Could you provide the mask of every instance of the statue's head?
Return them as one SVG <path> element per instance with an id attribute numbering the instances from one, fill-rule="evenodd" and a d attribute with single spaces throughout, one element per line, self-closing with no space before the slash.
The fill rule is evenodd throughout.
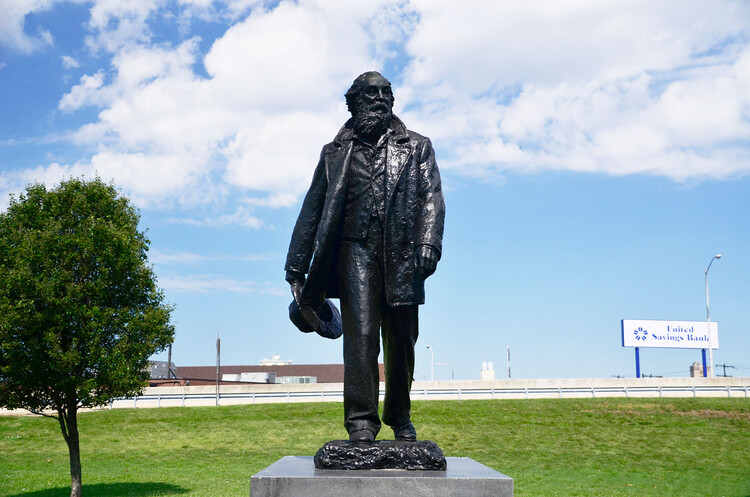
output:
<path id="1" fill-rule="evenodd" d="M 363 104 L 367 106 L 376 106 L 379 104 L 384 104 L 391 110 L 395 100 L 392 93 L 390 82 L 379 73 L 375 71 L 369 71 L 357 77 L 345 95 L 348 109 L 353 116 Z"/>
<path id="2" fill-rule="evenodd" d="M 391 89 L 391 83 L 379 73 L 374 71 L 369 71 L 357 77 L 345 95 L 348 109 L 354 118 L 355 122 L 355 129 L 367 135 L 371 135 L 384 132 L 390 124 L 392 116 L 392 108 L 395 100 Z"/>

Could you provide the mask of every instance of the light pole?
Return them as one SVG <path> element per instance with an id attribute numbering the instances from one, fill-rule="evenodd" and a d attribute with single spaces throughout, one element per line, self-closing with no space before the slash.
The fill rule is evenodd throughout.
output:
<path id="1" fill-rule="evenodd" d="M 449 368 L 451 371 L 451 380 L 455 379 L 454 378 L 454 372 L 453 368 L 449 365 L 444 363 L 433 363 L 437 366 L 441 366 Z"/>
<path id="2" fill-rule="evenodd" d="M 507 375 L 507 379 L 511 379 L 511 372 L 510 353 L 510 349 L 509 345 L 506 345 L 506 363 Z"/>
<path id="3" fill-rule="evenodd" d="M 708 283 L 708 272 L 712 264 L 715 259 L 721 259 L 722 255 L 717 253 L 711 260 L 705 272 L 705 291 L 706 297 L 707 319 L 707 329 L 709 344 L 709 356 L 708 377 L 714 377 L 713 352 L 713 339 L 711 329 Z"/>
<path id="4" fill-rule="evenodd" d="M 426 348 L 430 350 L 431 357 L 430 380 L 430 381 L 434 381 L 434 351 L 430 345 L 427 345 Z"/>

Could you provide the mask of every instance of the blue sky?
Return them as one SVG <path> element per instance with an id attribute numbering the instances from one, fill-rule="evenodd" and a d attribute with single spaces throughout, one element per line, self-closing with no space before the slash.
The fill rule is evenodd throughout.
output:
<path id="1" fill-rule="evenodd" d="M 275 353 L 298 364 L 341 362 L 341 342 L 299 333 L 287 319 L 290 296 L 282 271 L 290 233 L 321 148 L 347 118 L 343 94 L 358 74 L 375 68 L 393 82 L 397 113 L 409 127 L 432 138 L 443 179 L 447 208 L 443 258 L 427 285 L 427 303 L 420 310 L 421 333 L 417 348 L 416 379 L 430 378 L 430 344 L 438 362 L 450 365 L 457 379 L 478 379 L 482 362 L 493 361 L 498 379 L 505 377 L 505 346 L 511 346 L 513 378 L 634 376 L 634 350 L 621 348 L 620 319 L 705 320 L 704 270 L 716 252 L 724 256 L 710 268 L 711 317 L 719 323 L 720 344 L 714 362 L 738 367 L 728 374 L 750 375 L 750 5 L 742 1 L 467 1 L 416 1 L 101 0 L 0 0 L 0 209 L 30 182 L 56 183 L 72 175 L 110 179 L 139 207 L 151 241 L 150 257 L 168 301 L 175 305 L 173 359 L 178 366 L 213 364 L 217 334 L 221 334 L 223 364 L 253 364 Z M 644 374 L 684 376 L 700 351 L 649 349 L 640 354 Z M 450 368 L 436 367 L 435 379 L 450 379 Z"/>

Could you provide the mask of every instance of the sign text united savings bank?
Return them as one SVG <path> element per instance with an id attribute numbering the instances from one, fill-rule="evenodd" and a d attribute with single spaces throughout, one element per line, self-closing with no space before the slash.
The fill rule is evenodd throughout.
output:
<path id="1" fill-rule="evenodd" d="M 698 348 L 703 349 L 709 347 L 709 339 L 706 329 L 706 322 L 674 321 L 632 320 L 622 320 L 623 346 L 628 347 Z M 711 326 L 713 334 L 713 348 L 718 348 L 718 325 L 712 321 Z"/>

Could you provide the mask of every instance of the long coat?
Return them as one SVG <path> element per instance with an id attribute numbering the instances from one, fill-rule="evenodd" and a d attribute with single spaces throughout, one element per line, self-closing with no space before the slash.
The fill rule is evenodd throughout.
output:
<path id="1" fill-rule="evenodd" d="M 429 139 L 407 129 L 395 115 L 391 126 L 392 132 L 387 144 L 384 237 L 384 284 L 387 304 L 392 306 L 424 304 L 424 280 L 416 269 L 415 249 L 423 245 L 428 245 L 441 254 L 445 210 L 440 178 L 432 146 Z M 302 292 L 302 302 L 315 305 L 323 302 L 323 298 L 339 298 L 337 270 L 341 228 L 347 195 L 347 187 L 353 144 L 352 119 L 339 132 L 333 142 L 324 146 L 309 189 L 306 195 L 291 238 L 285 270 L 308 274 Z"/>

